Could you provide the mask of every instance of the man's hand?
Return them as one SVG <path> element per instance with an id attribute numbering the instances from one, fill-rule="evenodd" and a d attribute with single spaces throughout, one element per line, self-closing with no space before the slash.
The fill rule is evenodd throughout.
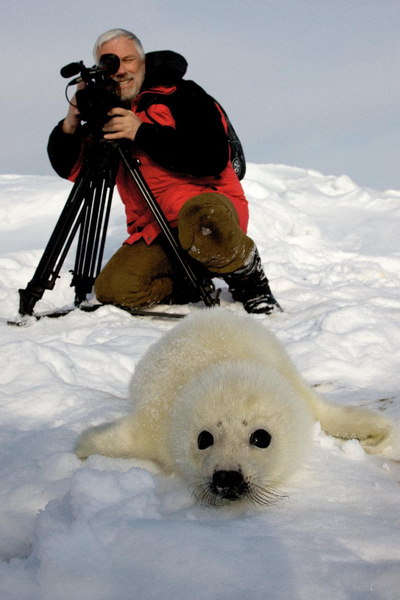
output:
<path id="1" fill-rule="evenodd" d="M 66 117 L 63 122 L 62 126 L 62 130 L 66 133 L 71 135 L 75 133 L 80 124 L 81 120 L 79 112 L 77 107 L 76 94 L 75 94 L 70 102 L 68 112 Z M 86 83 L 80 82 L 77 87 L 77 91 L 84 88 Z"/>
<path id="2" fill-rule="evenodd" d="M 103 128 L 104 138 L 109 140 L 122 139 L 127 139 L 134 141 L 137 132 L 142 122 L 132 111 L 121 108 L 113 108 L 107 113 L 110 119 Z"/>

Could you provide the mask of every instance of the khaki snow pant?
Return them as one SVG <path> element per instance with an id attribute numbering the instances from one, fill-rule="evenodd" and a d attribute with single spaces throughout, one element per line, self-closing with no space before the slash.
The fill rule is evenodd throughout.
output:
<path id="1" fill-rule="evenodd" d="M 219 276 L 233 272 L 244 266 L 254 250 L 254 243 L 240 228 L 237 213 L 231 201 L 223 195 L 211 192 L 198 195 L 187 201 L 180 210 L 178 217 L 178 235 L 181 246 L 193 258 L 201 263 L 212 275 Z M 125 244 L 114 254 L 98 276 L 95 283 L 95 293 L 100 302 L 132 307 L 153 305 L 161 302 L 173 293 L 174 285 L 179 286 L 179 277 L 161 243 L 157 240 L 148 246 L 142 239 L 130 246 Z"/>

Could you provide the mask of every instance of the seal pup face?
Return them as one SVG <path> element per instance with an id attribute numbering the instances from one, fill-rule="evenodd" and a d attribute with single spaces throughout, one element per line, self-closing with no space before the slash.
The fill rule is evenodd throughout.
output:
<path id="1" fill-rule="evenodd" d="M 174 469 L 187 479 L 195 497 L 200 503 L 215 506 L 234 501 L 248 501 L 254 504 L 266 505 L 275 502 L 284 495 L 281 490 L 290 474 L 297 469 L 303 460 L 311 444 L 313 418 L 303 399 L 277 371 L 258 363 L 235 360 L 228 360 L 206 368 L 183 387 L 176 399 L 171 419 L 170 443 L 173 450 Z"/>
<path id="2" fill-rule="evenodd" d="M 252 476 L 246 473 L 248 469 L 243 470 L 243 464 L 238 464 L 236 468 L 226 470 L 223 465 L 217 464 L 210 478 L 194 489 L 194 494 L 197 500 L 202 503 L 216 505 L 219 500 L 238 501 L 246 498 L 256 504 L 268 504 L 279 498 L 280 494 L 271 485 L 263 486 L 261 478 Z M 271 434 L 265 429 L 260 428 L 250 434 L 247 444 L 263 449 L 268 448 L 272 441 Z M 204 451 L 214 446 L 215 440 L 213 434 L 207 430 L 203 430 L 198 437 L 197 443 L 199 450 Z M 217 428 L 223 428 L 223 424 L 221 421 L 217 423 Z M 243 421 L 243 426 L 246 431 L 248 423 Z M 246 444 L 246 439 L 241 441 Z"/>

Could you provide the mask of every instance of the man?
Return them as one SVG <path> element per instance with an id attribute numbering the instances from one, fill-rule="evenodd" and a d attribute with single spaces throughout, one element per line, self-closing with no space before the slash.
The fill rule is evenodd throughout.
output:
<path id="1" fill-rule="evenodd" d="M 102 129 L 103 139 L 130 144 L 134 156 L 140 160 L 142 174 L 171 226 L 177 229 L 180 245 L 192 258 L 203 266 L 210 277 L 220 277 L 226 281 L 234 299 L 243 303 L 247 312 L 268 313 L 281 309 L 272 294 L 255 244 L 247 235 L 248 207 L 242 188 L 230 161 L 226 122 L 215 101 L 194 83 L 183 79 L 187 64 L 183 56 L 169 51 L 145 55 L 139 39 L 126 29 L 109 30 L 98 38 L 94 51 L 96 62 L 105 54 L 115 54 L 121 62 L 117 72 L 112 75 L 121 104 L 108 112 L 108 120 Z M 120 163 L 115 183 L 125 206 L 129 237 L 106 265 L 94 283 L 98 301 L 134 308 L 164 302 L 183 302 L 197 299 L 187 294 L 164 246 L 157 223 L 133 182 Z M 50 136 L 48 150 L 51 163 L 59 175 L 74 181 L 82 165 L 82 157 L 91 142 L 91 136 L 82 122 L 74 100 L 64 120 L 59 123 Z"/>

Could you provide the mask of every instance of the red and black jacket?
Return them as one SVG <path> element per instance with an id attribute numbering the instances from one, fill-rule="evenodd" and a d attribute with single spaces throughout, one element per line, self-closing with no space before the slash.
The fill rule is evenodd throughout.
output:
<path id="1" fill-rule="evenodd" d="M 131 150 L 141 163 L 141 172 L 171 225 L 175 226 L 180 208 L 190 198 L 201 193 L 214 191 L 225 195 L 232 201 L 237 210 L 241 227 L 246 232 L 248 219 L 248 207 L 241 185 L 230 162 L 229 147 L 227 136 L 227 124 L 221 111 L 213 99 L 198 84 L 183 79 L 187 64 L 184 57 L 169 51 L 146 54 L 146 77 L 141 91 L 130 107 L 142 121 Z M 121 164 L 115 181 L 121 198 L 125 205 L 129 237 L 126 242 L 131 244 L 142 237 L 149 245 L 160 232 L 150 211 Z M 60 122 L 49 137 L 48 152 L 52 166 L 59 175 L 74 181 L 79 174 L 86 145 L 91 142 L 86 126 L 80 127 L 74 136 L 63 133 Z"/>

